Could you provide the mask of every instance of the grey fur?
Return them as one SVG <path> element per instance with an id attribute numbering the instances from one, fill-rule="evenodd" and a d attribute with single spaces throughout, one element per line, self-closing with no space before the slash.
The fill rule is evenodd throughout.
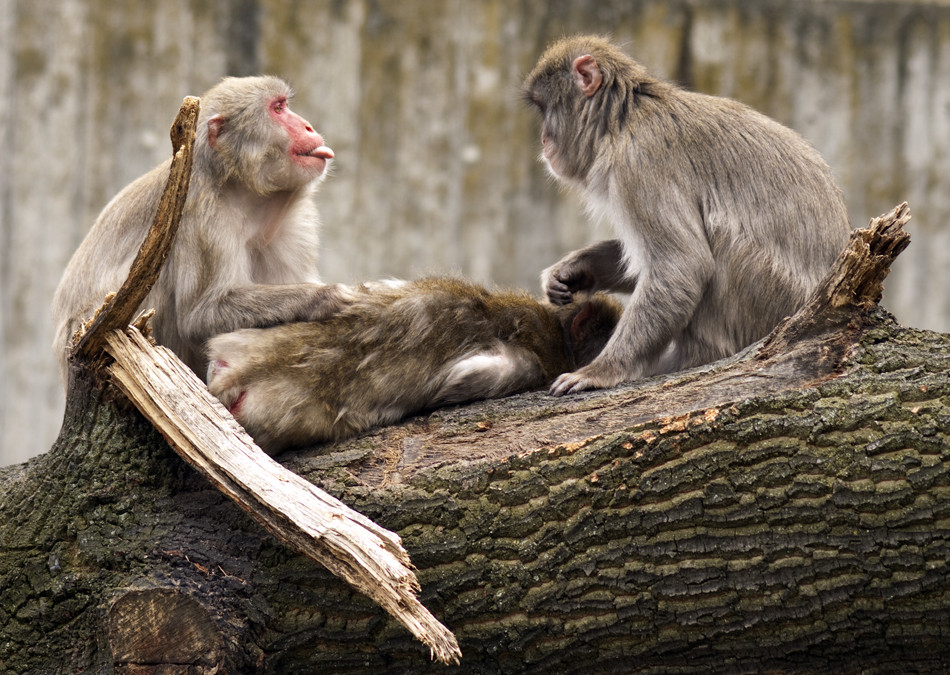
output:
<path id="1" fill-rule="evenodd" d="M 580 190 L 591 214 L 610 219 L 618 238 L 570 254 L 542 273 L 542 287 L 552 302 L 567 303 L 578 290 L 612 290 L 632 293 L 622 321 L 604 351 L 589 366 L 559 378 L 552 387 L 553 393 L 612 386 L 626 380 L 699 365 L 730 355 L 767 334 L 780 320 L 800 307 L 846 244 L 850 229 L 843 197 L 822 157 L 799 134 L 736 101 L 690 92 L 656 78 L 604 38 L 579 35 L 559 41 L 547 50 L 524 84 L 524 97 L 542 113 L 543 157 L 558 180 Z"/>

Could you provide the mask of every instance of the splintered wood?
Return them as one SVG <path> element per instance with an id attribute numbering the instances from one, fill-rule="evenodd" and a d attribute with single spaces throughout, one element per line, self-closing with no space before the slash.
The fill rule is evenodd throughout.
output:
<path id="1" fill-rule="evenodd" d="M 433 657 L 443 663 L 457 663 L 461 654 L 455 636 L 430 614 L 416 596 L 420 589 L 409 558 L 398 537 L 285 468 L 264 453 L 190 369 L 167 349 L 153 345 L 136 329 L 130 326 L 127 331 L 111 331 L 107 336 L 107 350 L 115 361 L 109 368 L 113 381 L 157 428 L 180 455 L 280 540 L 314 559 L 382 606 L 431 650 Z"/>
<path id="2" fill-rule="evenodd" d="M 883 294 L 883 282 L 889 273 L 892 262 L 910 243 L 910 235 L 902 229 L 911 219 L 908 203 L 903 202 L 887 213 L 872 219 L 867 228 L 855 230 L 847 247 L 816 294 L 820 298 L 826 298 L 830 306 L 837 307 L 851 304 L 868 307 L 877 306 Z"/>
<path id="3" fill-rule="evenodd" d="M 883 282 L 890 270 L 891 264 L 910 242 L 910 234 L 903 230 L 911 217 L 908 205 L 905 201 L 881 216 L 871 219 L 867 228 L 853 230 L 847 246 L 839 255 L 831 269 L 802 308 L 779 324 L 766 339 L 756 357 L 759 362 L 792 352 L 810 337 L 834 334 L 838 337 L 827 342 L 836 342 L 841 349 L 847 349 L 853 336 L 855 314 L 872 310 L 879 304 L 883 291 Z"/>
<path id="4" fill-rule="evenodd" d="M 132 264 L 126 280 L 118 291 L 108 296 L 103 306 L 80 334 L 74 350 L 75 357 L 95 360 L 104 348 L 104 337 L 110 330 L 121 329 L 130 323 L 158 278 L 175 238 L 188 194 L 200 100 L 196 97 L 186 97 L 170 130 L 171 141 L 174 153 L 164 191 L 151 226 Z"/>
<path id="5" fill-rule="evenodd" d="M 156 280 L 174 241 L 188 192 L 196 127 L 201 102 L 195 97 L 187 97 L 171 129 L 174 158 L 156 216 L 121 289 L 109 298 L 84 331 L 80 331 L 70 359 L 77 377 L 98 377 L 108 368 L 112 380 L 163 435 L 178 454 L 282 541 L 317 561 L 382 606 L 430 648 L 432 656 L 445 664 L 458 663 L 461 654 L 455 636 L 431 615 L 417 598 L 420 586 L 398 536 L 381 527 L 282 466 L 265 454 L 187 366 L 167 349 L 154 346 L 140 331 L 148 317 L 129 325 Z M 106 353 L 115 360 L 107 367 Z"/>

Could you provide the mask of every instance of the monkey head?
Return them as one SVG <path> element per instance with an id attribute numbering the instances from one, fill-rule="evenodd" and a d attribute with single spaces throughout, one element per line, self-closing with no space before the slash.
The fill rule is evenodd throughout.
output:
<path id="1" fill-rule="evenodd" d="M 597 357 L 607 344 L 621 317 L 622 307 L 620 303 L 603 293 L 580 295 L 577 300 L 569 304 L 555 307 L 555 311 L 562 328 L 564 344 L 570 367 L 576 369 L 587 365 Z"/>
<path id="2" fill-rule="evenodd" d="M 264 196 L 278 192 L 295 190 L 324 177 L 333 152 L 306 119 L 291 110 L 288 104 L 294 93 L 287 83 L 277 77 L 262 76 L 241 78 L 225 78 L 202 97 L 196 144 L 195 159 L 223 186 L 232 181 L 238 182 L 253 193 Z"/>
<path id="3" fill-rule="evenodd" d="M 565 182 L 583 186 L 600 153 L 602 142 L 625 131 L 616 121 L 631 113 L 644 86 L 653 81 L 643 68 L 606 40 L 597 36 L 576 36 L 558 41 L 548 48 L 525 80 L 522 91 L 525 101 L 536 108 L 541 116 L 542 159 L 554 177 Z"/>

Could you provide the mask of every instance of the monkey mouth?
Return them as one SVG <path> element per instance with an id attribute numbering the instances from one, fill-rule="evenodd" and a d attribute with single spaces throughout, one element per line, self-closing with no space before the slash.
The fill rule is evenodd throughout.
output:
<path id="1" fill-rule="evenodd" d="M 306 152 L 297 153 L 298 156 L 318 158 L 326 160 L 334 158 L 334 153 L 332 149 L 325 145 L 321 145 Z"/>
<path id="2" fill-rule="evenodd" d="M 296 164 L 312 175 L 314 171 L 318 175 L 323 173 L 327 166 L 328 161 L 334 157 L 334 153 L 332 149 L 325 145 L 321 145 L 310 148 L 303 148 L 293 151 L 293 159 Z"/>

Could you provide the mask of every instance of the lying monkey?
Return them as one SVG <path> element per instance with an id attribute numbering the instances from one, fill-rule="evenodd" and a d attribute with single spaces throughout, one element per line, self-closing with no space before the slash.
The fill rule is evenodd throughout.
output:
<path id="1" fill-rule="evenodd" d="M 601 295 L 560 307 L 540 302 L 523 293 L 490 292 L 474 284 L 450 278 L 428 278 L 415 281 L 383 281 L 356 287 L 352 303 L 326 320 L 235 331 L 212 338 L 208 343 L 208 387 L 266 451 L 273 453 L 288 447 L 352 436 L 373 426 L 387 424 L 425 410 L 473 400 L 503 396 L 549 385 L 558 375 L 586 365 L 603 349 L 620 317 L 620 304 Z"/>

